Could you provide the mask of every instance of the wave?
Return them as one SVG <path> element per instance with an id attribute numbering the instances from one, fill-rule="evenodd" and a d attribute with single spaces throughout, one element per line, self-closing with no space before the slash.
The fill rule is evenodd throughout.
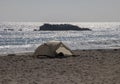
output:
<path id="1" fill-rule="evenodd" d="M 43 43 L 48 41 L 55 40 L 61 41 L 67 45 L 72 49 L 74 50 L 77 49 L 99 49 L 108 48 L 112 48 L 117 46 L 117 48 L 119 47 L 120 43 L 120 38 L 119 40 L 120 34 L 120 23 L 73 23 L 75 22 L 69 24 L 77 25 L 81 27 L 85 27 L 90 28 L 94 31 L 33 31 L 33 29 L 35 29 L 39 28 L 40 25 L 42 25 L 42 23 L 22 23 L 8 23 L 0 24 L 0 53 L 10 53 L 23 52 L 34 51 L 36 47 Z M 5 28 L 12 28 L 15 30 L 13 31 L 6 31 L 2 30 Z M 21 28 L 22 28 L 22 31 L 19 31 L 17 30 Z"/>

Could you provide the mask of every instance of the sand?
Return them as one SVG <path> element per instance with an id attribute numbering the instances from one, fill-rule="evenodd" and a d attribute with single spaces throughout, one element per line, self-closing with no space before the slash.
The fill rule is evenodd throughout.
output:
<path id="1" fill-rule="evenodd" d="M 18 54 L 14 55 L 14 54 L 3 56 L 1 54 L 0 59 L 0 84 L 120 84 L 120 49 L 107 49 L 105 50 L 75 50 L 74 53 L 78 56 L 73 57 L 61 58 L 49 58 L 45 57 L 41 58 L 34 58 L 32 57 L 32 53 Z"/>

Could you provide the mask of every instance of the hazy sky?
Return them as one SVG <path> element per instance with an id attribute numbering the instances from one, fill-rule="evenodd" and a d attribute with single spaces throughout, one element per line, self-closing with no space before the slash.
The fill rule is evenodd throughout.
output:
<path id="1" fill-rule="evenodd" d="M 0 0 L 0 21 L 27 21 L 32 22 L 37 21 L 50 21 L 57 22 L 55 21 L 64 22 L 74 21 L 76 22 L 80 21 L 82 22 L 89 21 L 87 22 L 96 21 L 120 21 L 120 0 Z"/>

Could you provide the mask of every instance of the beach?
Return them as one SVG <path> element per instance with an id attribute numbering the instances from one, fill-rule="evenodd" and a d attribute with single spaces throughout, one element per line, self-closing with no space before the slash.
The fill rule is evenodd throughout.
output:
<path id="1" fill-rule="evenodd" d="M 0 0 L 0 84 L 120 84 L 120 10 L 119 12 L 120 6 L 120 0 Z"/>
<path id="2" fill-rule="evenodd" d="M 75 50 L 73 51 L 75 56 L 64 58 L 51 58 L 45 57 L 37 58 L 33 57 L 33 52 L 27 53 L 12 54 L 6 55 L 0 55 L 0 84 L 120 84 L 120 49 L 93 49 L 91 50 Z"/>

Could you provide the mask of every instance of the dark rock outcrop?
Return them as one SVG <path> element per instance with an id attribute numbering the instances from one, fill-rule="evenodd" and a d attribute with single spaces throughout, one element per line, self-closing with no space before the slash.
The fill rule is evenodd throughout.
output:
<path id="1" fill-rule="evenodd" d="M 61 31 L 68 30 L 72 30 L 85 31 L 90 31 L 92 29 L 86 28 L 81 28 L 75 25 L 67 24 L 45 24 L 41 26 L 40 25 L 39 31 L 42 31 L 40 30 L 45 31 Z"/>
<path id="2" fill-rule="evenodd" d="M 4 31 L 14 31 L 14 29 L 9 28 L 11 29 L 7 28 L 9 29 L 4 29 Z"/>

